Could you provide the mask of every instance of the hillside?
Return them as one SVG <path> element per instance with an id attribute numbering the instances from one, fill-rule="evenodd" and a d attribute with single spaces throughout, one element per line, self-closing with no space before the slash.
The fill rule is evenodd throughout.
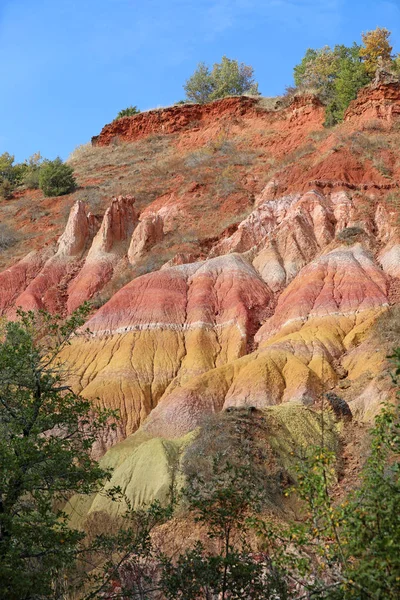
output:
<path id="1" fill-rule="evenodd" d="M 0 205 L 0 219 L 15 236 L 14 244 L 0 254 L 0 313 L 13 318 L 16 305 L 28 310 L 42 308 L 65 315 L 87 300 L 93 301 L 93 313 L 86 325 L 90 332 L 76 337 L 63 356 L 74 375 L 73 385 L 87 397 L 120 411 L 121 421 L 117 432 L 110 432 L 96 450 L 109 464 L 120 466 L 114 477 L 138 504 L 145 498 L 161 496 L 168 487 L 168 458 L 206 413 L 250 405 L 261 410 L 289 403 L 300 416 L 304 407 L 320 406 L 325 393 L 332 390 L 348 402 L 357 423 L 370 423 L 381 402 L 391 395 L 387 356 L 398 334 L 396 318 L 400 296 L 400 160 L 400 85 L 379 81 L 364 90 L 350 106 L 341 125 L 326 130 L 323 126 L 325 109 L 314 96 L 296 96 L 290 101 L 234 97 L 203 105 L 174 106 L 124 118 L 105 126 L 89 145 L 76 150 L 69 160 L 79 181 L 79 190 L 67 196 L 44 199 L 39 191 L 22 193 Z M 143 479 L 144 464 L 150 475 Z"/>

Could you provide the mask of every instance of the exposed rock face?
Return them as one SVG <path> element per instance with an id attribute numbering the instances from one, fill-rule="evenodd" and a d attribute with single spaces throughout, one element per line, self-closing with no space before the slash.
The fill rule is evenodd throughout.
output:
<path id="1" fill-rule="evenodd" d="M 49 258 L 35 277 L 15 300 L 15 305 L 27 310 L 44 309 L 54 312 L 63 311 L 66 287 L 79 268 L 82 256 L 92 239 L 97 227 L 96 219 L 87 213 L 85 205 L 78 201 L 72 208 L 65 230 L 60 238 L 54 255 Z"/>
<path id="2" fill-rule="evenodd" d="M 273 316 L 259 330 L 255 339 L 259 348 L 254 352 L 204 374 L 179 387 L 163 397 L 145 425 L 145 430 L 155 435 L 161 435 L 162 430 L 171 436 L 179 436 L 196 427 L 202 414 L 231 406 L 253 405 L 260 408 L 282 402 L 299 401 L 306 404 L 316 402 L 326 385 L 334 387 L 340 378 L 334 365 L 357 340 L 374 317 L 388 306 L 386 277 L 360 247 L 348 250 L 334 251 L 306 266 L 292 282 L 280 297 Z"/>
<path id="3" fill-rule="evenodd" d="M 88 300 L 110 280 L 118 263 L 126 254 L 133 231 L 137 223 L 137 214 L 134 207 L 134 198 L 130 196 L 113 198 L 110 206 L 106 211 L 100 228 L 91 246 L 82 269 L 77 276 L 71 282 L 68 288 L 67 308 L 70 313 L 86 300 Z"/>
<path id="4" fill-rule="evenodd" d="M 398 82 L 386 82 L 378 79 L 373 86 L 361 89 L 359 94 L 356 100 L 351 103 L 345 114 L 345 120 L 360 124 L 377 119 L 388 123 L 400 117 L 400 90 Z"/>
<path id="5" fill-rule="evenodd" d="M 133 264 L 139 259 L 144 256 L 149 249 L 163 239 L 164 232 L 163 231 L 163 218 L 158 214 L 147 216 L 144 220 L 140 222 L 132 237 L 128 252 L 128 259 Z"/>
<path id="6" fill-rule="evenodd" d="M 229 255 L 204 262 L 170 268 L 138 278 L 123 288 L 86 323 L 92 333 L 92 339 L 76 339 L 66 352 L 65 356 L 79 373 L 85 367 L 85 374 L 79 380 L 85 395 L 101 395 L 109 405 L 119 409 L 123 417 L 123 430 L 120 437 L 133 432 L 150 413 L 166 392 L 202 374 L 244 355 L 255 331 L 272 297 L 271 292 L 249 263 L 238 255 Z"/>
<path id="7" fill-rule="evenodd" d="M 24 258 L 16 264 L 0 274 L 0 287 L 1 291 L 0 298 L 0 313 L 10 314 L 14 312 L 15 302 L 19 295 L 23 292 L 33 279 L 37 276 L 52 253 L 52 249 L 46 249 L 40 252 L 32 251 Z"/>
<path id="8" fill-rule="evenodd" d="M 231 121 L 243 117 L 263 116 L 268 112 L 268 118 L 276 119 L 274 109 L 279 108 L 279 100 L 273 109 L 264 110 L 258 99 L 243 96 L 222 99 L 206 104 L 191 104 L 148 111 L 134 116 L 121 118 L 105 126 L 99 135 L 92 138 L 92 144 L 100 146 L 108 145 L 117 139 L 121 141 L 134 141 L 151 134 L 169 134 L 182 131 L 192 126 L 203 127 L 223 121 L 227 118 Z M 282 118 L 291 124 L 301 125 L 314 118 L 314 114 L 319 112 L 322 118 L 324 109 L 319 100 L 314 96 L 306 96 L 295 97 L 289 107 L 280 111 L 278 118 Z"/>
<path id="9" fill-rule="evenodd" d="M 231 98 L 204 105 L 186 105 L 125 118 L 106 126 L 95 142 L 102 153 L 116 136 L 123 141 L 150 145 L 135 167 L 142 178 L 144 161 L 158 160 L 153 176 L 172 170 L 168 186 L 146 195 L 148 179 L 138 183 L 137 202 L 129 195 L 111 198 L 100 223 L 80 201 L 73 206 L 65 231 L 58 241 L 23 258 L 0 275 L 0 311 L 12 316 L 17 305 L 69 313 L 85 300 L 95 298 L 100 309 L 93 313 L 87 324 L 93 334 L 88 338 L 78 335 L 63 356 L 76 373 L 74 384 L 84 395 L 121 411 L 120 429 L 103 440 L 99 453 L 136 431 L 148 442 L 154 436 L 179 437 L 191 431 L 206 413 L 245 405 L 263 408 L 284 403 L 312 405 L 330 391 L 344 397 L 355 418 L 371 419 L 388 388 L 377 375 L 384 369 L 386 350 L 375 342 L 374 321 L 392 304 L 399 301 L 400 287 L 399 168 L 394 148 L 400 141 L 394 124 L 400 111 L 400 85 L 380 82 L 362 92 L 349 108 L 344 126 L 323 131 L 324 107 L 313 97 L 296 97 L 290 106 L 265 109 L 256 98 Z M 169 136 L 173 161 L 165 163 L 163 156 L 155 157 L 150 134 Z M 373 120 L 385 142 L 378 163 L 370 152 L 368 135 L 375 135 Z M 200 175 L 187 167 L 188 158 L 206 165 Z M 221 193 L 218 185 L 224 177 L 232 187 Z M 152 264 L 161 269 L 141 275 Z M 254 157 L 245 153 L 254 141 Z"/>
<path id="10" fill-rule="evenodd" d="M 195 121 L 212 121 L 225 115 L 232 117 L 250 113 L 254 113 L 257 103 L 256 99 L 242 97 L 220 100 L 207 105 L 191 104 L 180 106 L 176 106 L 161 110 L 154 110 L 138 114 L 133 117 L 124 117 L 105 126 L 99 136 L 92 138 L 93 143 L 100 146 L 109 144 L 116 138 L 126 141 L 133 141 L 150 134 L 169 134 L 183 129 Z"/>

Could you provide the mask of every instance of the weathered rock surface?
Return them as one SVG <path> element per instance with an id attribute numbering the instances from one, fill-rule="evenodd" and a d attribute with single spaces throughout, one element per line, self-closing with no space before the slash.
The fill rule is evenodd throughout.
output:
<path id="1" fill-rule="evenodd" d="M 94 236 L 97 226 L 96 219 L 92 216 L 87 214 L 85 205 L 81 202 L 77 202 L 72 209 L 64 232 L 58 241 L 55 253 L 45 263 L 40 271 L 21 294 L 15 299 L 15 306 L 28 310 L 44 309 L 54 312 L 63 311 L 63 305 L 68 284 L 77 272 L 80 266 L 80 261 L 84 253 Z"/>
<path id="2" fill-rule="evenodd" d="M 78 336 L 63 355 L 76 374 L 74 384 L 83 394 L 121 412 L 119 431 L 108 433 L 97 450 L 99 454 L 137 429 L 147 444 L 130 463 L 130 474 L 139 472 L 153 446 L 167 464 L 159 442 L 150 442 L 154 436 L 177 438 L 190 432 L 206 413 L 244 404 L 262 408 L 292 402 L 308 406 L 318 401 L 328 392 L 346 392 L 346 399 L 355 418 L 370 420 L 388 389 L 380 380 L 388 349 L 376 344 L 374 325 L 378 316 L 399 300 L 400 286 L 399 170 L 396 152 L 400 141 L 395 123 L 400 113 L 400 85 L 378 82 L 363 90 L 347 111 L 345 124 L 332 130 L 323 130 L 324 108 L 314 97 L 296 97 L 290 105 L 265 107 L 255 98 L 231 98 L 204 105 L 188 105 L 152 111 L 108 124 L 95 141 L 93 152 L 111 151 L 106 158 L 122 157 L 132 141 L 133 155 L 126 165 L 102 163 L 97 173 L 92 170 L 83 185 L 92 186 L 108 177 L 118 179 L 126 194 L 112 198 L 97 218 L 80 201 L 74 204 L 64 233 L 0 273 L 0 313 L 13 316 L 16 306 L 69 313 L 86 299 L 94 299 L 99 307 L 88 321 L 91 337 Z M 168 156 L 153 140 L 168 137 Z M 124 183 L 134 169 L 138 190 Z M 144 165 L 155 160 L 154 171 L 146 171 Z M 127 145 L 113 146 L 116 137 Z"/>
<path id="3" fill-rule="evenodd" d="M 130 196 L 121 196 L 113 199 L 103 218 L 101 226 L 92 243 L 83 266 L 78 275 L 73 279 L 68 287 L 67 311 L 71 312 L 83 302 L 92 298 L 94 294 L 102 288 L 111 278 L 119 260 L 126 256 L 132 233 L 137 223 L 137 214 L 134 207 L 134 198 Z"/>
<path id="4" fill-rule="evenodd" d="M 162 241 L 164 233 L 163 228 L 163 218 L 158 214 L 145 217 L 143 221 L 140 222 L 132 237 L 128 252 L 128 259 L 133 264 L 138 260 L 143 257 L 150 248 L 159 242 Z"/>
<path id="5" fill-rule="evenodd" d="M 77 338 L 67 350 L 65 357 L 79 374 L 79 385 L 84 394 L 91 397 L 100 396 L 102 402 L 119 409 L 123 417 L 123 429 L 120 436 L 132 433 L 148 415 L 167 391 L 206 372 L 244 355 L 272 297 L 272 293 L 250 264 L 239 255 L 233 254 L 203 262 L 179 266 L 153 273 L 136 279 L 122 289 L 90 319 L 86 325 L 92 333 L 91 339 Z"/>

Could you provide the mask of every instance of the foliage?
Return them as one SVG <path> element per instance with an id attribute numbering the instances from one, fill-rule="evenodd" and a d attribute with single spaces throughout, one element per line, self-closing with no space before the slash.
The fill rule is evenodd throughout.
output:
<path id="1" fill-rule="evenodd" d="M 188 484 L 182 494 L 188 509 L 198 523 L 206 528 L 208 539 L 217 541 L 221 552 L 211 552 L 199 541 L 190 549 L 180 555 L 175 563 L 164 557 L 162 585 L 167 598 L 183 600 L 218 597 L 224 600 L 228 598 L 275 598 L 278 592 L 281 599 L 286 598 L 286 586 L 279 571 L 270 565 L 270 577 L 265 576 L 266 564 L 261 560 L 257 560 L 246 542 L 246 536 L 249 529 L 249 516 L 259 510 L 267 493 L 265 489 L 265 481 L 271 485 L 271 478 L 266 469 L 262 448 L 252 432 L 257 431 L 255 418 L 240 414 L 212 418 L 204 424 L 197 439 L 188 453 L 184 467 Z M 273 483 L 271 494 L 277 493 Z M 199 458 L 195 470 L 195 456 Z"/>
<path id="2" fill-rule="evenodd" d="M 397 57 L 392 61 L 392 47 L 389 40 L 391 34 L 386 28 L 378 28 L 372 31 L 362 34 L 363 46 L 354 43 L 350 48 L 343 45 L 336 45 L 333 49 L 328 46 L 318 50 L 308 49 L 300 63 L 294 67 L 294 82 L 299 89 L 313 90 L 326 105 L 326 126 L 331 126 L 341 121 L 350 102 L 357 97 L 358 91 L 372 80 L 378 67 L 386 67 L 395 72 L 399 70 Z"/>
<path id="3" fill-rule="evenodd" d="M 0 155 L 0 177 L 7 179 L 11 182 L 13 178 L 12 175 L 13 170 L 14 156 L 9 154 L 8 152 L 4 152 L 4 153 Z"/>
<path id="4" fill-rule="evenodd" d="M 187 81 L 184 87 L 186 93 L 187 99 L 199 103 L 203 103 L 233 95 L 253 94 L 258 95 L 258 85 L 254 79 L 254 70 L 251 66 L 240 63 L 236 60 L 223 56 L 220 63 L 214 63 L 212 70 L 203 62 L 199 64 L 196 70 L 193 74 Z"/>
<path id="5" fill-rule="evenodd" d="M 400 435 L 399 408 L 386 405 L 377 418 L 371 433 L 371 451 L 362 471 L 360 486 L 339 503 L 334 500 L 333 490 L 336 480 L 336 456 L 323 445 L 311 448 L 308 458 L 299 461 L 296 494 L 303 502 L 305 512 L 301 523 L 294 523 L 285 528 L 277 528 L 265 521 L 255 521 L 255 525 L 263 536 L 275 560 L 306 593 L 304 597 L 338 600 L 396 599 L 400 594 L 400 581 L 398 575 L 400 571 L 400 462 Z M 400 374 L 400 350 L 396 350 L 397 374 Z"/>
<path id="6" fill-rule="evenodd" d="M 26 188 L 31 189 L 39 189 L 39 179 L 40 169 L 43 163 L 43 158 L 40 152 L 35 152 L 25 163 L 26 167 L 22 179 L 22 183 Z"/>
<path id="7" fill-rule="evenodd" d="M 0 199 L 8 200 L 12 197 L 13 187 L 11 183 L 8 179 L 0 177 Z"/>
<path id="8" fill-rule="evenodd" d="M 193 75 L 189 78 L 184 86 L 183 86 L 186 93 L 187 99 L 198 103 L 203 104 L 211 100 L 211 95 L 213 91 L 213 85 L 211 72 L 208 66 L 204 62 L 198 63 L 198 65 Z"/>
<path id="9" fill-rule="evenodd" d="M 343 241 L 349 241 L 352 243 L 354 243 L 356 237 L 361 235 L 365 235 L 365 230 L 358 226 L 350 226 L 352 227 L 347 227 L 341 230 L 337 235 L 337 239 Z"/>
<path id="10" fill-rule="evenodd" d="M 327 46 L 319 50 L 308 49 L 302 60 L 294 69 L 294 78 L 296 86 L 302 89 L 312 89 L 326 105 L 326 125 L 330 126 L 342 120 L 345 111 L 351 101 L 356 98 L 359 89 L 367 84 L 370 80 L 364 65 L 360 61 L 359 55 L 361 47 L 354 43 L 350 48 L 339 44 L 332 49 Z"/>
<path id="11" fill-rule="evenodd" d="M 246 93 L 258 95 L 258 85 L 254 79 L 254 70 L 251 66 L 240 63 L 236 60 L 223 56 L 220 63 L 215 63 L 211 73 L 213 85 L 213 91 L 211 95 L 211 100 L 222 98 L 233 95 L 242 95 Z"/>
<path id="12" fill-rule="evenodd" d="M 91 447 L 113 413 L 94 409 L 90 402 L 76 394 L 63 382 L 65 375 L 64 368 L 56 356 L 69 341 L 77 327 L 83 324 L 89 309 L 85 304 L 64 322 L 44 312 L 35 313 L 18 311 L 19 321 L 5 323 L 0 347 L 0 596 L 9 600 L 24 598 L 45 598 L 52 595 L 60 574 L 72 566 L 83 534 L 68 527 L 68 518 L 62 507 L 72 493 L 87 495 L 98 490 L 108 475 L 90 456 Z"/>
<path id="13" fill-rule="evenodd" d="M 139 510 L 133 510 L 128 500 L 118 488 L 110 491 L 113 500 L 118 501 L 124 500 L 126 504 L 126 511 L 120 519 L 115 533 L 111 533 L 103 526 L 102 531 L 94 536 L 93 540 L 85 540 L 86 549 L 80 562 L 72 575 L 73 579 L 71 583 L 75 585 L 75 596 L 83 600 L 89 600 L 104 597 L 108 600 L 124 598 L 136 598 L 140 600 L 149 600 L 155 596 L 159 598 L 160 587 L 159 578 L 160 555 L 152 540 L 151 534 L 154 529 L 171 518 L 174 506 L 172 502 L 164 508 L 156 501 L 149 506 Z M 94 519 L 98 521 L 98 514 L 94 514 Z"/>
<path id="14" fill-rule="evenodd" d="M 374 76 L 376 71 L 379 66 L 391 65 L 392 59 L 392 52 L 393 48 L 389 40 L 391 33 L 388 29 L 379 27 L 375 29 L 362 34 L 363 45 L 359 54 L 364 63 L 366 71 L 370 76 Z"/>
<path id="15" fill-rule="evenodd" d="M 73 173 L 73 169 L 69 165 L 64 163 L 58 156 L 54 161 L 45 161 L 40 169 L 39 176 L 39 186 L 40 188 L 46 196 L 59 196 L 67 194 L 75 190 L 76 186 L 76 182 Z"/>
<path id="16" fill-rule="evenodd" d="M 326 111 L 326 120 L 325 124 L 329 126 L 342 120 L 345 112 L 351 101 L 355 99 L 360 89 L 369 83 L 370 79 L 363 65 L 359 60 L 359 47 L 355 44 L 350 48 L 342 47 L 336 47 L 335 51 L 340 55 L 337 61 L 337 70 L 334 85 L 334 90 L 333 97 L 328 104 Z"/>
<path id="17" fill-rule="evenodd" d="M 27 160 L 21 163 L 14 164 L 14 156 L 5 151 L 0 157 L 0 196 L 8 200 L 12 195 L 13 190 L 17 187 L 21 185 L 31 189 L 37 189 L 39 186 L 39 173 L 43 160 L 40 152 L 35 153 Z"/>
<path id="18" fill-rule="evenodd" d="M 0 223 L 0 252 L 5 250 L 10 247 L 16 244 L 18 240 L 18 233 L 11 228 L 5 223 Z"/>
<path id="19" fill-rule="evenodd" d="M 140 110 L 136 107 L 138 106 L 132 106 L 132 105 L 128 107 L 119 111 L 115 119 L 113 120 L 117 120 L 126 117 L 134 116 L 140 113 Z"/>

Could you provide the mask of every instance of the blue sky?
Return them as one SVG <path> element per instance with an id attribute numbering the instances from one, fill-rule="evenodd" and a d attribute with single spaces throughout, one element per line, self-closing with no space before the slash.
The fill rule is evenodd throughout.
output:
<path id="1" fill-rule="evenodd" d="M 400 51 L 400 0 L 80 0 L 0 0 L 0 152 L 9 151 L 20 161 L 38 150 L 49 159 L 59 155 L 64 159 L 78 145 L 89 141 L 92 135 L 98 134 L 104 124 L 111 121 L 120 109 L 134 103 L 142 110 L 171 104 L 184 97 L 183 84 L 201 60 L 211 64 L 220 60 L 223 54 L 253 66 L 263 95 L 278 95 L 292 82 L 292 68 L 302 57 L 307 48 L 359 41 L 361 32 L 380 26 L 390 29 L 395 50 Z"/>

